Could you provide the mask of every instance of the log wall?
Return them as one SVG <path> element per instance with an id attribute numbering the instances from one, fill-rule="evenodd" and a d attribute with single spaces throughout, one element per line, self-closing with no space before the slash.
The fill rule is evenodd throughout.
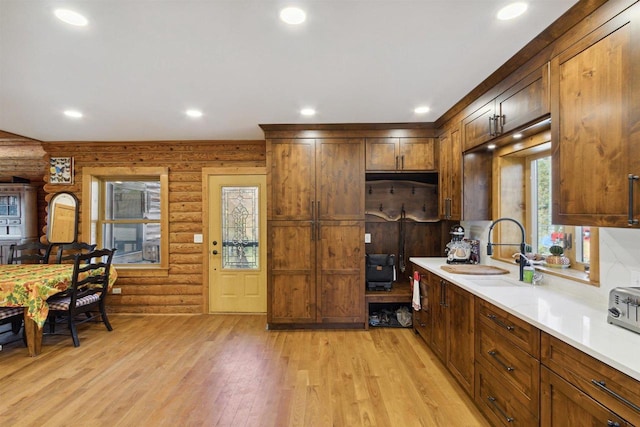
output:
<path id="1" fill-rule="evenodd" d="M 48 155 L 56 157 L 74 157 L 74 183 L 70 185 L 44 185 L 48 200 L 52 192 L 71 191 L 78 197 L 82 210 L 82 170 L 84 166 L 99 167 L 119 167 L 126 166 L 149 167 L 160 166 L 169 168 L 169 276 L 153 277 L 119 275 L 117 286 L 122 289 L 122 295 L 110 295 L 108 307 L 114 312 L 139 313 L 202 313 L 204 304 L 202 244 L 193 244 L 193 234 L 203 233 L 203 214 L 202 183 L 202 168 L 209 167 L 265 166 L 265 141 L 252 141 L 197 141 L 125 142 L 43 142 L 42 146 Z"/>

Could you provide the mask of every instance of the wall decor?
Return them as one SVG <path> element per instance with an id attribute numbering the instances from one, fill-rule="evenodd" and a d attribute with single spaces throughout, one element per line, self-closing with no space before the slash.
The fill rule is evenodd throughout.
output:
<path id="1" fill-rule="evenodd" d="M 73 184 L 73 157 L 50 157 L 50 171 L 49 184 Z"/>

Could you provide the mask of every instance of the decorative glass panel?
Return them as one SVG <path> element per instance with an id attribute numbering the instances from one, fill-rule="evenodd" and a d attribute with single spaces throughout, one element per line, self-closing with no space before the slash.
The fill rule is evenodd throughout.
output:
<path id="1" fill-rule="evenodd" d="M 222 187 L 221 191 L 222 197 L 222 234 L 223 238 L 222 249 L 222 269 L 247 269 L 251 270 L 259 268 L 259 187 L 253 187 Z"/>

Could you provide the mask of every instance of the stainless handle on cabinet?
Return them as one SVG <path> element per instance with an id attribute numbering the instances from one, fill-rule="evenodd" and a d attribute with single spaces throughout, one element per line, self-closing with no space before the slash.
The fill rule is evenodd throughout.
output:
<path id="1" fill-rule="evenodd" d="M 445 198 L 445 215 L 446 219 L 452 218 L 451 217 L 452 204 L 452 200 L 451 198 L 447 198 L 446 200 Z"/>
<path id="2" fill-rule="evenodd" d="M 489 134 L 490 136 L 494 136 L 493 127 L 492 125 L 494 121 L 494 116 L 490 116 L 489 119 Z"/>
<path id="3" fill-rule="evenodd" d="M 499 320 L 496 316 L 492 314 L 488 314 L 487 317 L 493 321 L 498 325 L 503 328 L 509 331 L 513 331 L 515 328 L 514 326 L 510 325 L 508 325 Z"/>
<path id="4" fill-rule="evenodd" d="M 396 171 L 399 167 L 399 156 L 396 156 L 395 159 L 396 166 L 395 167 Z"/>
<path id="5" fill-rule="evenodd" d="M 510 417 L 497 405 L 495 397 L 491 396 L 486 397 L 489 401 L 507 422 L 510 423 L 514 421 L 514 418 Z"/>
<path id="6" fill-rule="evenodd" d="M 500 115 L 496 116 L 496 135 L 500 135 L 503 133 L 503 129 L 505 120 L 505 115 Z"/>
<path id="7" fill-rule="evenodd" d="M 599 381 L 592 378 L 590 382 L 602 390 L 620 401 L 630 407 L 636 411 L 640 412 L 640 407 L 632 402 L 621 396 L 617 393 L 607 387 L 605 381 Z"/>
<path id="8" fill-rule="evenodd" d="M 403 154 L 401 157 L 401 168 L 403 171 L 405 167 L 404 165 L 404 161 L 405 157 Z"/>
<path id="9" fill-rule="evenodd" d="M 506 371 L 510 372 L 514 371 L 514 367 L 508 365 L 504 362 L 497 356 L 497 352 L 495 350 L 491 350 L 487 353 L 495 359 L 497 363 L 504 367 Z"/>
<path id="10" fill-rule="evenodd" d="M 316 224 L 315 217 L 315 201 L 311 201 L 311 227 L 312 229 L 310 234 L 311 234 L 310 238 L 312 242 L 313 241 L 315 240 L 315 228 Z"/>
<path id="11" fill-rule="evenodd" d="M 620 424 L 611 420 L 607 420 L 607 426 L 610 427 L 620 427 Z"/>
<path id="12" fill-rule="evenodd" d="M 634 182 L 640 179 L 639 175 L 628 174 L 629 188 L 629 202 L 628 225 L 638 225 L 639 221 L 638 219 L 634 219 L 634 195 L 633 186 Z"/>

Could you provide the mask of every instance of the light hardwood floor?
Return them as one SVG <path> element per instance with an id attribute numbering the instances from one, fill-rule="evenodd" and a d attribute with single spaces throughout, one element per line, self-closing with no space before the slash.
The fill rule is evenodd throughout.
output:
<path id="1" fill-rule="evenodd" d="M 0 355 L 0 426 L 374 426 L 484 426 L 488 425 L 471 400 L 445 371 L 443 366 L 411 329 L 372 328 L 368 331 L 265 331 L 266 317 L 261 315 L 234 315 L 148 316 L 113 315 L 110 319 L 115 330 L 108 333 L 102 324 L 82 325 L 79 332 L 81 347 L 74 348 L 70 337 L 45 336 L 42 355 L 31 359 L 21 343 L 6 345 Z"/>

